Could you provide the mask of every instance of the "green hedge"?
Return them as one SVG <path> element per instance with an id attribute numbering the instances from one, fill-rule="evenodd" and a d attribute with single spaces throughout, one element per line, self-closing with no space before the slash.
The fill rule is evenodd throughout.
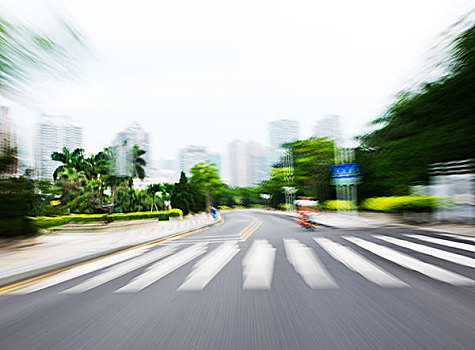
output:
<path id="1" fill-rule="evenodd" d="M 380 197 L 364 199 L 359 208 L 365 210 L 387 212 L 394 213 L 410 211 L 415 212 L 430 211 L 438 207 L 439 202 L 437 197 L 429 196 L 400 196 L 396 197 Z"/>
<path id="2" fill-rule="evenodd" d="M 161 221 L 169 220 L 169 217 L 179 217 L 183 215 L 181 209 L 174 209 L 167 211 L 143 212 L 122 213 L 106 214 L 78 214 L 49 217 L 44 216 L 34 217 L 28 217 L 28 219 L 33 225 L 39 229 L 44 229 L 68 224 L 77 223 L 109 222 L 118 221 L 144 220 L 147 219 L 157 219 Z"/>
<path id="3" fill-rule="evenodd" d="M 344 210 L 357 209 L 351 201 L 341 200 L 328 200 L 317 206 L 318 209 L 335 210 L 342 209 L 340 210 Z"/>

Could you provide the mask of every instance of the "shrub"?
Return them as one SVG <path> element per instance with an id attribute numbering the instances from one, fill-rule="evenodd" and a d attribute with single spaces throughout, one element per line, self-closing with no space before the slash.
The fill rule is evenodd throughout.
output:
<path id="1" fill-rule="evenodd" d="M 17 179 L 0 179 L 0 236 L 16 236 L 36 233 L 36 228 L 24 217 L 31 215 L 36 215 L 36 208 L 41 207 L 41 199 L 35 192 L 34 182 L 21 178 Z"/>
<path id="2" fill-rule="evenodd" d="M 79 214 L 48 217 L 44 216 L 32 217 L 27 217 L 28 221 L 35 227 L 39 229 L 43 229 L 65 225 L 71 223 L 82 223 L 105 222 L 107 223 L 115 221 L 129 221 L 136 220 L 157 219 L 161 221 L 169 220 L 169 217 L 178 217 L 183 215 L 180 209 L 173 209 L 169 211 L 141 212 L 124 213 L 104 214 Z"/>
<path id="3" fill-rule="evenodd" d="M 387 212 L 394 213 L 408 211 L 418 212 L 425 211 L 430 211 L 438 207 L 438 198 L 431 196 L 400 196 L 396 197 L 383 197 L 369 198 L 364 200 L 361 205 L 360 208 L 365 210 Z"/>
<path id="4" fill-rule="evenodd" d="M 327 200 L 317 207 L 320 209 L 332 210 L 336 210 L 340 209 L 345 210 L 356 209 L 355 205 L 350 201 L 344 200 Z"/>
<path id="5" fill-rule="evenodd" d="M 179 217 L 183 216 L 183 213 L 181 209 L 172 209 L 168 211 L 170 217 Z"/>
<path id="6" fill-rule="evenodd" d="M 218 209 L 223 210 L 227 209 L 231 209 L 231 207 L 224 205 L 220 205 L 222 206 L 218 206 Z"/>

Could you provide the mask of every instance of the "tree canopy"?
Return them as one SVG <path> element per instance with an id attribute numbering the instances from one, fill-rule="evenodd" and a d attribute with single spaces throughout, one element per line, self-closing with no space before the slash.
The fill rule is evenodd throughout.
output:
<path id="1" fill-rule="evenodd" d="M 376 119 L 373 124 L 380 127 L 374 131 L 359 137 L 361 145 L 357 152 L 357 158 L 362 164 L 363 184 L 359 186 L 361 194 L 365 197 L 383 195 L 396 195 L 407 194 L 410 184 L 427 184 L 429 179 L 428 168 L 431 163 L 468 159 L 472 158 L 475 147 L 475 106 L 473 102 L 475 98 L 475 28 L 473 24 L 453 40 L 448 66 L 450 69 L 446 75 L 435 81 L 426 83 L 418 90 L 402 92 L 382 117 Z"/>
<path id="2" fill-rule="evenodd" d="M 48 33 L 8 18 L 0 14 L 0 94 L 15 97 L 23 94 L 25 89 L 29 88 L 32 81 L 39 77 L 50 76 L 62 77 L 72 76 L 76 68 L 74 64 L 79 53 L 84 51 L 84 39 L 80 32 L 66 20 L 58 15 L 55 16 L 54 23 L 56 28 Z"/>
<path id="3" fill-rule="evenodd" d="M 219 176 L 218 169 L 216 168 L 216 164 L 207 161 L 205 162 L 199 163 L 192 167 L 190 170 L 192 174 L 191 181 L 199 185 L 204 189 L 206 198 L 206 209 L 208 212 L 212 204 L 213 192 L 217 190 L 223 184 Z"/>

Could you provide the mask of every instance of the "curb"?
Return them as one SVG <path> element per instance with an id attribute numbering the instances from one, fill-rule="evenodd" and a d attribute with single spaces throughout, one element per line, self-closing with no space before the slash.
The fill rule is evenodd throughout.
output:
<path id="1" fill-rule="evenodd" d="M 220 216 L 219 220 L 190 229 L 182 231 L 176 231 L 165 236 L 151 239 L 148 238 L 144 240 L 130 244 L 121 245 L 106 249 L 98 250 L 73 257 L 65 258 L 57 261 L 41 263 L 33 267 L 27 266 L 11 270 L 8 270 L 0 273 L 0 294 L 3 294 L 1 289 L 9 288 L 9 285 L 23 282 L 30 279 L 62 269 L 66 269 L 75 265 L 99 258 L 118 253 L 129 249 L 162 241 L 167 241 L 175 237 L 179 239 L 181 235 L 189 233 L 188 234 L 216 225 L 223 222 L 224 218 Z"/>

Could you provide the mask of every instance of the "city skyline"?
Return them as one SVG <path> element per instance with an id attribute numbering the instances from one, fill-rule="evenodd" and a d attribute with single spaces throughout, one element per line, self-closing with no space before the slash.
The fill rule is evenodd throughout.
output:
<path id="1" fill-rule="evenodd" d="M 36 127 L 35 148 L 35 163 L 34 167 L 37 178 L 44 180 L 52 180 L 54 171 L 60 163 L 51 159 L 52 152 L 61 152 L 64 147 L 68 148 L 71 152 L 77 148 L 82 148 L 83 131 L 81 127 L 75 124 L 73 119 L 68 116 L 43 114 Z"/>
<path id="2" fill-rule="evenodd" d="M 110 142 L 106 142 L 103 147 L 109 147 L 120 143 L 127 139 L 133 144 L 137 144 L 143 149 L 147 151 L 145 158 L 147 162 L 147 177 L 159 177 L 167 180 L 178 179 L 180 171 L 183 170 L 180 161 L 180 153 L 184 148 L 191 147 L 201 147 L 204 155 L 193 164 L 208 160 L 217 164 L 218 169 L 222 178 L 230 182 L 230 167 L 228 159 L 228 147 L 219 151 L 208 151 L 208 147 L 204 144 L 198 145 L 184 145 L 180 147 L 176 155 L 168 155 L 168 157 L 150 155 L 159 153 L 150 148 L 149 143 L 153 143 L 153 138 L 150 138 L 150 133 L 146 130 L 135 120 L 130 120 L 128 126 L 115 133 Z M 268 165 L 265 170 L 266 173 L 271 165 L 269 162 L 273 148 L 270 141 L 271 137 L 271 125 L 279 125 L 290 121 L 295 122 L 296 130 L 293 134 L 299 136 L 299 124 L 296 118 L 288 119 L 284 118 L 270 121 L 267 126 L 267 130 L 265 139 L 268 143 L 257 142 L 251 139 L 242 141 L 244 145 L 244 151 L 246 159 L 249 159 L 249 144 L 257 144 L 259 149 L 257 156 L 254 160 L 254 164 L 262 164 L 262 149 L 266 149 L 266 160 Z M 81 129 L 81 148 L 85 148 L 86 154 L 93 153 L 88 151 L 83 142 L 87 135 L 75 119 L 69 116 L 55 116 L 43 114 L 39 117 L 39 124 L 46 118 L 64 119 L 73 124 Z M 253 185 L 255 181 L 249 179 L 261 179 L 265 178 L 262 172 L 257 176 L 255 169 L 251 175 L 247 169 L 245 169 L 243 175 L 246 180 L 241 181 L 247 185 Z M 33 162 L 26 161 L 23 165 L 24 168 L 38 168 L 37 140 L 35 141 L 34 152 L 34 158 Z M 313 128 L 307 128 L 307 133 L 298 139 L 315 136 Z M 316 125 L 325 121 L 329 116 L 323 116 L 317 119 L 311 124 Z M 163 161 L 175 164 L 172 168 L 168 165 L 162 167 Z M 20 145 L 19 153 L 25 153 L 24 145 Z M 35 140 L 37 139 L 37 131 L 35 128 Z M 279 140 L 274 146 L 274 151 L 277 144 L 281 144 Z M 234 140 L 241 140 L 238 136 Z M 296 139 L 295 136 L 290 139 Z M 100 151 L 100 148 L 94 152 Z M 185 172 L 190 175 L 189 171 Z"/>
<path id="3" fill-rule="evenodd" d="M 151 133 L 153 158 L 174 158 L 180 147 L 189 144 L 205 144 L 209 151 L 223 153 L 227 144 L 234 138 L 265 143 L 267 124 L 274 119 L 293 118 L 299 121 L 304 138 L 311 135 L 315 119 L 330 114 L 340 115 L 344 139 L 365 133 L 370 121 L 384 113 L 398 92 L 431 76 L 428 57 L 444 30 L 467 12 L 470 2 L 465 0 L 443 1 L 421 1 L 416 4 L 407 0 L 376 6 L 370 1 L 364 1 L 357 6 L 349 1 L 341 4 L 308 2 L 296 5 L 259 1 L 250 12 L 251 3 L 238 6 L 208 2 L 202 6 L 191 2 L 171 4 L 144 4 L 140 13 L 132 17 L 128 5 L 114 3 L 114 16 L 109 15 L 110 3 L 85 1 L 58 2 L 88 36 L 96 58 L 80 60 L 81 71 L 76 80 L 59 82 L 41 81 L 41 92 L 15 105 L 6 99 L 0 102 L 10 106 L 16 123 L 21 126 L 20 139 L 32 149 L 33 130 L 40 113 L 68 115 L 80 122 L 85 134 L 84 145 L 87 153 L 96 152 L 108 145 L 115 133 L 127 127 L 131 120 L 135 120 Z M 5 9 L 42 28 L 41 2 L 23 0 L 9 3 Z M 269 8 L 273 13 L 264 29 L 259 19 Z M 411 6 L 413 15 L 407 17 L 406 6 Z M 249 25 L 243 28 L 240 22 L 245 19 Z M 405 18 L 403 26 L 399 25 L 399 18 Z M 416 67 L 427 67 L 423 72 Z M 232 12 L 240 15 L 228 17 Z M 161 21 L 155 20 L 158 12 Z"/>
<path id="4" fill-rule="evenodd" d="M 262 144 L 253 140 L 242 141 L 236 137 L 232 143 L 238 140 L 243 145 L 240 159 L 244 160 L 245 166 L 239 171 L 238 180 L 232 174 L 234 170 L 229 154 L 229 142 L 225 149 L 220 152 L 209 152 L 206 145 L 186 145 L 180 148 L 176 155 L 171 157 L 151 156 L 154 152 L 148 145 L 152 140 L 149 132 L 142 127 L 137 121 L 133 120 L 129 122 L 127 127 L 117 132 L 110 142 L 105 147 L 117 145 L 127 140 L 147 151 L 144 157 L 147 163 L 146 168 L 146 176 L 149 182 L 174 182 L 178 181 L 180 173 L 183 169 L 187 176 L 191 176 L 189 169 L 194 165 L 201 162 L 208 161 L 215 163 L 222 180 L 232 186 L 253 186 L 269 177 L 271 165 L 272 153 L 278 151 L 280 155 L 284 151 L 276 145 L 307 137 L 328 137 L 333 140 L 342 134 L 339 125 L 340 116 L 334 115 L 328 115 L 315 119 L 312 128 L 308 128 L 305 136 L 299 137 L 300 133 L 298 120 L 294 118 L 290 119 L 285 118 L 273 120 L 268 123 L 266 139 L 268 143 Z M 56 162 L 44 159 L 42 164 L 49 163 L 48 170 L 40 170 L 41 166 L 38 153 L 38 133 L 36 129 L 35 138 L 35 156 L 33 164 L 26 162 L 22 159 L 22 169 L 18 168 L 18 174 L 27 169 L 34 169 L 36 176 L 46 179 L 46 173 L 57 166 Z M 63 124 L 68 123 L 80 129 L 80 140 L 81 148 L 85 148 L 83 142 L 85 136 L 81 127 L 69 116 L 54 116 L 41 114 L 39 124 L 46 118 L 61 119 Z M 202 157 L 191 157 L 183 166 L 182 154 L 183 150 L 197 147 L 202 154 Z M 290 121 L 292 137 L 282 138 L 282 130 L 278 130 L 279 138 L 272 134 L 272 129 L 285 127 Z M 24 153 L 20 146 L 18 153 Z M 275 145 L 271 145 L 273 137 Z M 256 151 L 249 151 L 254 147 Z M 7 111 L 10 108 L 3 106 Z"/>

